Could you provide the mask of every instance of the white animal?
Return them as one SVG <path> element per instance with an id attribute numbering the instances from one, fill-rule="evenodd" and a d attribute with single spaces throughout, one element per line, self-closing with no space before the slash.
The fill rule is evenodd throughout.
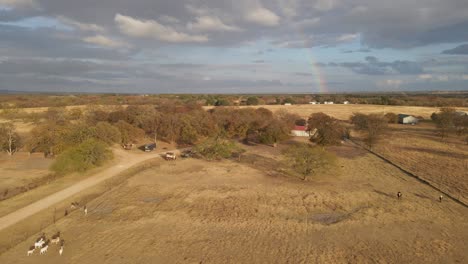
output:
<path id="1" fill-rule="evenodd" d="M 62 255 L 63 253 L 63 246 L 61 246 L 59 250 L 59 254 Z"/>
<path id="2" fill-rule="evenodd" d="M 41 239 L 41 240 L 38 241 L 40 242 L 35 242 L 35 248 L 41 248 L 45 242 L 45 241 Z"/>
<path id="3" fill-rule="evenodd" d="M 60 231 L 58 231 L 54 236 L 53 234 L 52 238 L 51 242 L 54 244 L 58 244 L 60 241 Z"/>
<path id="4" fill-rule="evenodd" d="M 46 245 L 45 246 L 41 248 L 40 253 L 41 255 L 47 252 L 48 248 L 48 244 Z"/>
<path id="5" fill-rule="evenodd" d="M 84 206 L 84 211 L 85 217 L 87 215 L 88 211 L 86 206 Z"/>
<path id="6" fill-rule="evenodd" d="M 60 241 L 60 237 L 56 237 L 58 238 L 54 238 L 51 240 L 52 244 L 58 244 Z"/>
<path id="7" fill-rule="evenodd" d="M 29 256 L 33 254 L 35 250 L 35 246 L 31 246 L 27 252 L 27 256 Z"/>

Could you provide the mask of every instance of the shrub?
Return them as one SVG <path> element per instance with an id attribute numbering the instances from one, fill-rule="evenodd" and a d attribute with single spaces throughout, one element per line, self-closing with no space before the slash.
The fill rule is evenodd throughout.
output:
<path id="1" fill-rule="evenodd" d="M 309 117 L 308 122 L 308 127 L 310 131 L 316 129 L 316 134 L 311 136 L 311 141 L 315 142 L 321 145 L 335 145 L 340 144 L 343 138 L 347 136 L 347 132 L 344 126 L 336 119 L 323 113 L 314 113 Z"/>
<path id="2" fill-rule="evenodd" d="M 234 153 L 242 151 L 241 150 L 233 141 L 217 138 L 215 139 L 209 139 L 199 145 L 195 147 L 195 151 L 201 155 L 204 158 L 208 160 L 217 160 L 231 158 Z"/>
<path id="3" fill-rule="evenodd" d="M 302 175 L 304 181 L 309 176 L 315 174 L 321 170 L 328 167 L 333 165 L 335 161 L 335 156 L 327 151 L 320 147 L 313 147 L 307 144 L 297 144 L 290 147 L 284 151 L 288 164 L 290 164 L 291 168 Z"/>
<path id="4" fill-rule="evenodd" d="M 62 153 L 51 166 L 51 170 L 59 174 L 65 174 L 73 172 L 83 172 L 85 171 L 101 165 L 107 160 L 112 159 L 112 153 L 103 142 L 98 141 L 93 139 L 89 139 L 75 147 L 70 148 Z"/>
<path id="5" fill-rule="evenodd" d="M 389 112 L 384 115 L 388 122 L 388 123 L 392 123 L 393 124 L 398 123 L 398 115 L 394 113 Z"/>

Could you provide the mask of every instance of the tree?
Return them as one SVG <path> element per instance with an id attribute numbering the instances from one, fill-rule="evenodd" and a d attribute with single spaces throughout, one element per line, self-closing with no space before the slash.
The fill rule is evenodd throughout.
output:
<path id="1" fill-rule="evenodd" d="M 394 113 L 390 112 L 384 115 L 388 122 L 389 123 L 395 124 L 398 123 L 398 115 Z"/>
<path id="2" fill-rule="evenodd" d="M 4 123 L 0 124 L 0 146 L 2 151 L 6 151 L 10 156 L 17 152 L 19 147 L 21 143 L 20 138 L 13 123 L 9 122 L 10 123 Z"/>
<path id="3" fill-rule="evenodd" d="M 253 96 L 249 97 L 248 96 L 246 103 L 248 105 L 258 105 L 259 103 L 259 99 L 257 97 Z"/>
<path id="4" fill-rule="evenodd" d="M 438 129 L 438 132 L 441 138 L 443 139 L 448 136 L 449 132 L 455 128 L 455 124 L 454 124 L 456 113 L 455 109 L 446 107 L 442 108 L 441 108 L 439 113 L 435 113 L 431 115 L 431 119 L 435 122 Z"/>
<path id="5" fill-rule="evenodd" d="M 122 136 L 120 130 L 116 127 L 107 122 L 99 122 L 93 129 L 93 137 L 100 141 L 101 141 L 109 145 L 111 145 L 114 143 L 120 143 L 122 140 Z"/>
<path id="6" fill-rule="evenodd" d="M 317 143 L 321 145 L 335 145 L 340 143 L 347 134 L 345 127 L 336 119 L 332 117 L 320 112 L 321 113 L 315 113 L 310 116 L 307 122 L 309 131 L 316 131 L 314 135 L 311 136 L 310 140 Z"/>
<path id="7" fill-rule="evenodd" d="M 59 155 L 55 162 L 52 164 L 51 169 L 58 174 L 65 174 L 75 172 L 82 172 L 98 166 L 102 165 L 103 162 L 112 158 L 112 153 L 103 142 L 98 141 L 94 139 L 89 139 L 82 143 L 77 146 L 71 148 Z"/>
<path id="8" fill-rule="evenodd" d="M 307 144 L 297 144 L 290 147 L 284 151 L 284 154 L 288 163 L 294 170 L 302 175 L 302 179 L 306 180 L 308 176 L 314 175 L 322 169 L 323 169 L 334 164 L 335 160 L 334 155 L 326 151 L 320 147 L 313 147 Z"/>
<path id="9" fill-rule="evenodd" d="M 295 104 L 295 102 L 293 98 L 289 97 L 287 99 L 286 97 L 283 101 L 283 104 Z"/>
<path id="10" fill-rule="evenodd" d="M 275 119 L 269 124 L 264 128 L 260 130 L 259 135 L 259 141 L 264 144 L 275 144 L 279 142 L 283 141 L 289 138 L 290 129 L 286 122 L 284 123 L 277 119 Z"/>
<path id="11" fill-rule="evenodd" d="M 198 153 L 204 158 L 208 160 L 217 160 L 231 158 L 234 153 L 243 151 L 235 143 L 229 140 L 223 139 L 218 137 L 213 139 L 209 139 L 200 144 L 196 146 L 194 150 Z"/>
<path id="12" fill-rule="evenodd" d="M 364 140 L 369 148 L 372 149 L 372 148 L 386 131 L 388 126 L 388 121 L 384 116 L 377 114 L 371 114 L 367 115 L 359 113 L 356 113 L 351 116 L 351 121 L 354 125 L 357 130 L 363 131 L 366 135 Z"/>
<path id="13" fill-rule="evenodd" d="M 124 144 L 132 143 L 136 141 L 138 139 L 143 138 L 145 134 L 143 130 L 139 128 L 135 127 L 130 124 L 126 122 L 121 120 L 122 121 L 118 121 L 115 125 L 119 130 L 121 134 L 121 143 Z"/>

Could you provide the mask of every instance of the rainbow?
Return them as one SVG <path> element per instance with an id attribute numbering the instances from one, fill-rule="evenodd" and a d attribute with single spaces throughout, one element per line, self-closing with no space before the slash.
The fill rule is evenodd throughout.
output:
<path id="1" fill-rule="evenodd" d="M 312 49 L 307 49 L 308 53 L 308 62 L 306 63 L 310 63 L 312 73 L 319 93 L 329 93 L 329 90 L 327 86 L 326 77 L 322 70 L 321 69 L 314 56 L 313 57 Z"/>

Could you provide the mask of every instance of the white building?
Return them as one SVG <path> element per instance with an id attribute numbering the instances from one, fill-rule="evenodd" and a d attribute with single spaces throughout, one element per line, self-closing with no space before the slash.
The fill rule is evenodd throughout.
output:
<path id="1" fill-rule="evenodd" d="M 350 104 L 350 102 L 348 101 L 344 101 L 343 104 Z"/>
<path id="2" fill-rule="evenodd" d="M 316 105 L 318 103 L 316 101 L 313 101 L 309 102 L 309 104 Z"/>
<path id="3" fill-rule="evenodd" d="M 398 123 L 403 124 L 413 124 L 413 125 L 418 123 L 419 121 L 416 117 L 409 115 L 403 114 L 399 114 L 398 117 Z"/>
<path id="4" fill-rule="evenodd" d="M 297 137 L 309 137 L 310 135 L 309 131 L 307 131 L 307 127 L 305 126 L 295 126 L 293 130 L 291 130 L 291 135 Z"/>

